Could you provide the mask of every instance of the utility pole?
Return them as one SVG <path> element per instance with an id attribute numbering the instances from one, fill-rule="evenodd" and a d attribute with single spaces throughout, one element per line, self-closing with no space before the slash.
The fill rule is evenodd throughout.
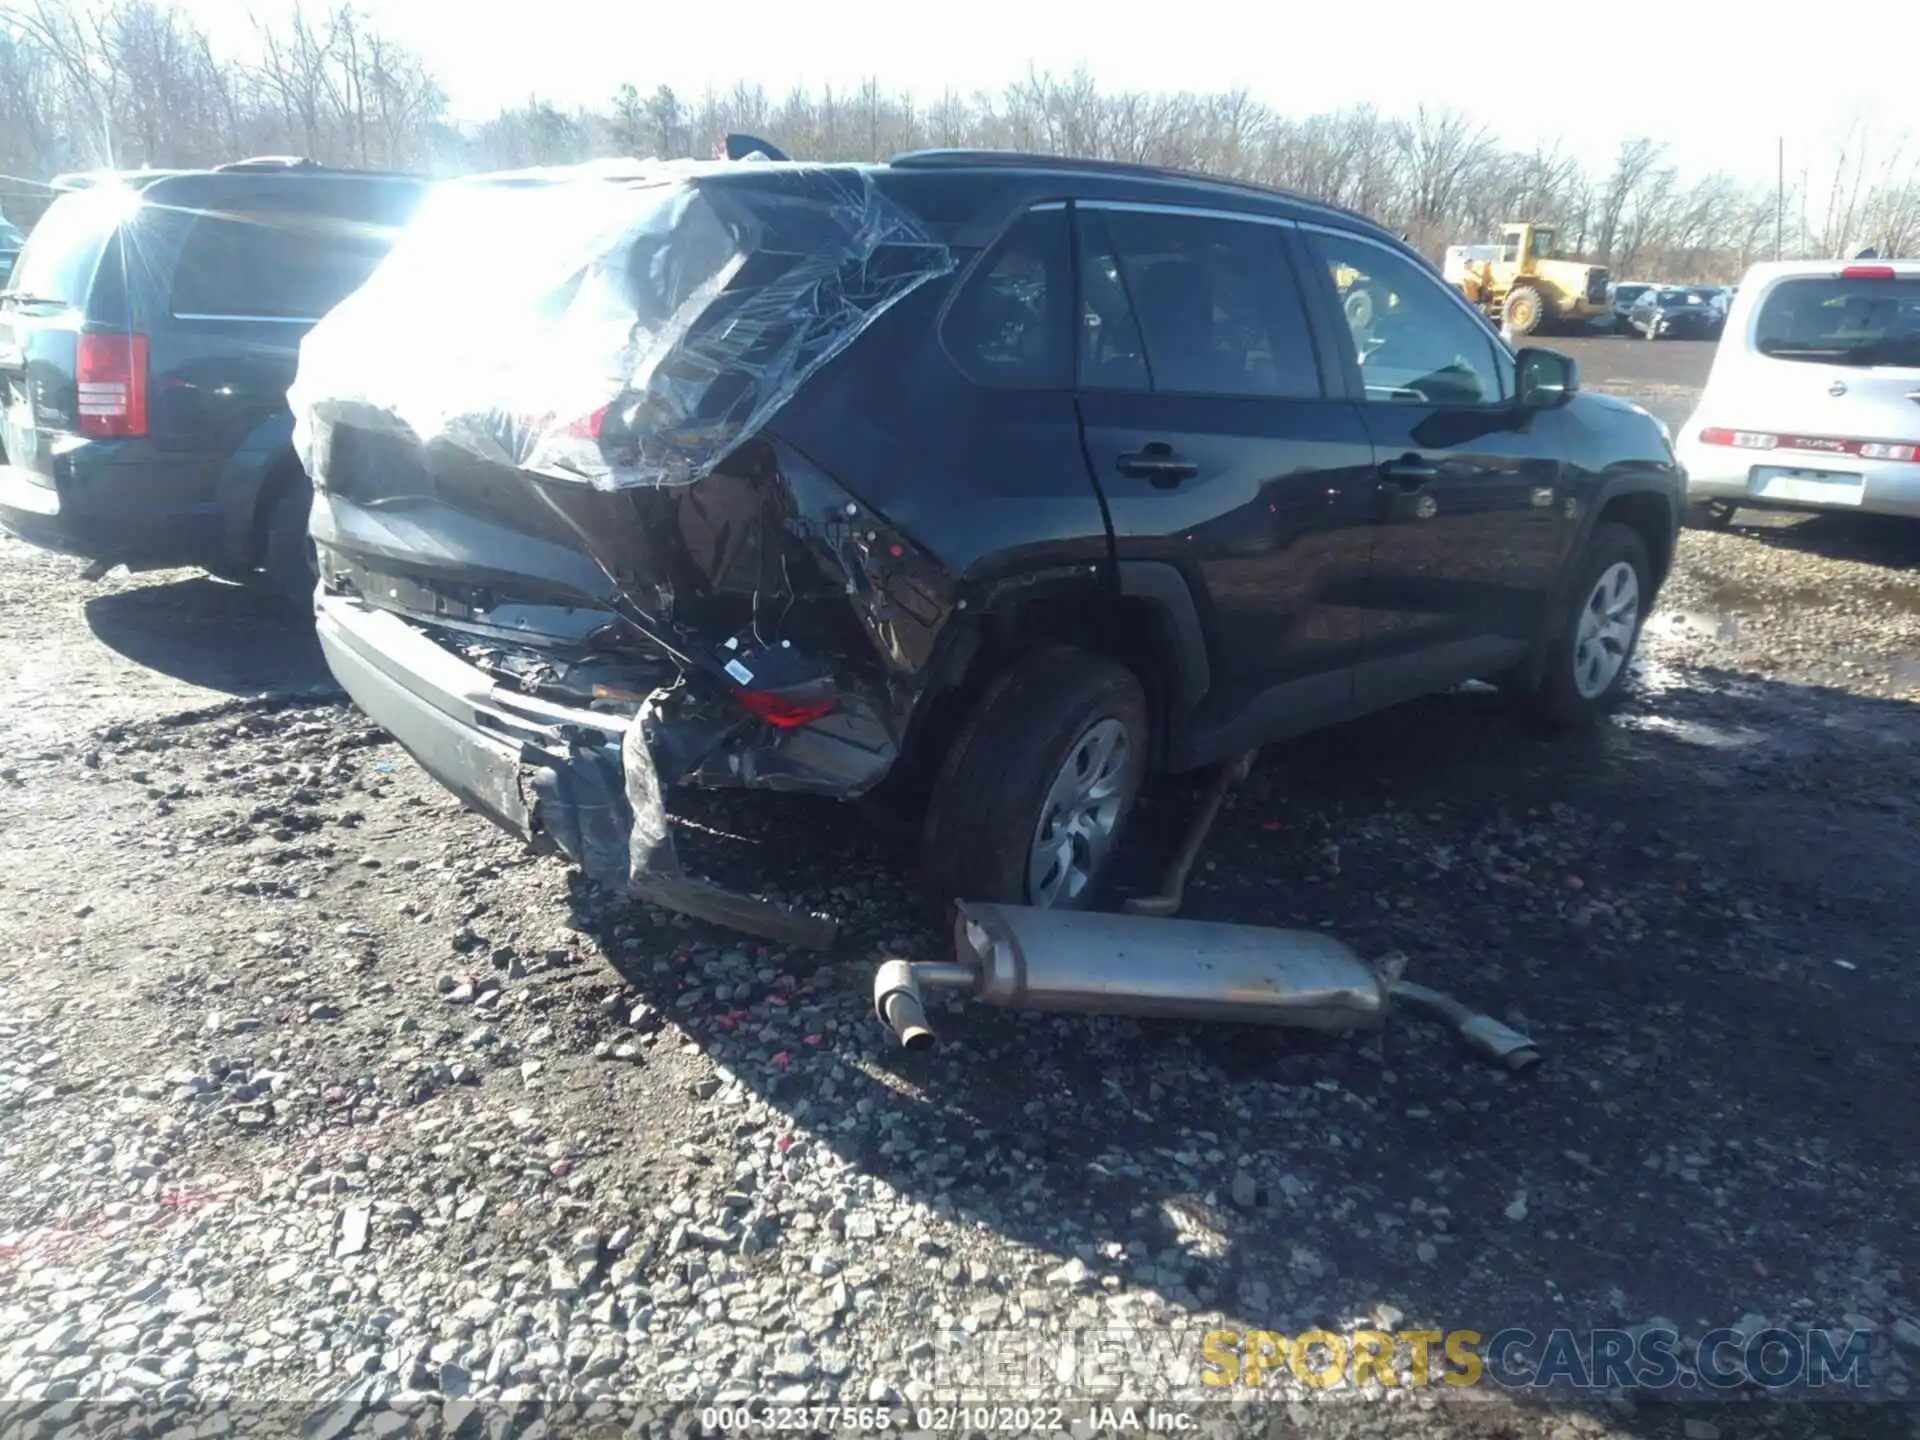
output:
<path id="1" fill-rule="evenodd" d="M 1803 171 L 1800 188 L 1800 254 L 1803 259 L 1807 256 L 1809 243 L 1808 212 L 1809 167 L 1803 166 Z"/>
<path id="2" fill-rule="evenodd" d="M 1782 260 L 1783 254 L 1784 209 L 1784 135 L 1778 139 L 1777 164 L 1776 229 L 1775 240 L 1775 261 Z"/>

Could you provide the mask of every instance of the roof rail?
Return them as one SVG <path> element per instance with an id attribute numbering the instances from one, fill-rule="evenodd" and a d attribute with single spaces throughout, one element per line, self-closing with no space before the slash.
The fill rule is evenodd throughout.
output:
<path id="1" fill-rule="evenodd" d="M 90 171 L 68 172 L 57 175 L 46 183 L 48 189 L 58 192 L 67 192 L 88 189 L 107 184 L 127 184 L 143 187 L 158 180 L 187 172 L 172 169 L 102 169 Z"/>
<path id="2" fill-rule="evenodd" d="M 298 156 L 276 155 L 262 155 L 226 163 L 212 167 L 216 171 L 292 169 L 322 169 L 312 158 Z"/>
<path id="3" fill-rule="evenodd" d="M 1217 174 L 1135 162 L 1085 158 L 1014 150 L 949 148 L 906 151 L 888 158 L 886 165 L 897 169 L 928 169 L 992 167 L 1044 169 L 1209 185 L 1240 192 L 1279 198 L 1359 219 L 1379 228 L 1379 222 L 1341 206 L 1273 186 Z"/>

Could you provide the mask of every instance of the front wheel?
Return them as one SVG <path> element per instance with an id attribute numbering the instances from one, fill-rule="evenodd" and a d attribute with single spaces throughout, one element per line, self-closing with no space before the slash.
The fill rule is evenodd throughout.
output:
<path id="1" fill-rule="evenodd" d="M 1572 728 L 1594 723 L 1606 713 L 1622 694 L 1652 591 L 1652 573 L 1646 545 L 1637 532 L 1625 525 L 1606 521 L 1598 526 L 1579 565 L 1575 581 L 1549 643 L 1538 687 L 1529 698 L 1532 710 L 1551 723 Z"/>
<path id="2" fill-rule="evenodd" d="M 927 901 L 942 919 L 955 899 L 1074 909 L 1089 904 L 1118 845 L 1145 774 L 1150 735 L 1144 691 L 1130 670 L 1090 651 L 1052 646 L 1018 660 L 988 688 L 950 749 L 933 791 L 922 834 L 921 874 Z"/>
<path id="3" fill-rule="evenodd" d="M 267 518 L 264 549 L 266 574 L 283 596 L 297 609 L 312 612 L 318 577 L 317 555 L 308 531 L 313 494 L 312 486 L 303 475 L 282 480 L 273 496 Z"/>

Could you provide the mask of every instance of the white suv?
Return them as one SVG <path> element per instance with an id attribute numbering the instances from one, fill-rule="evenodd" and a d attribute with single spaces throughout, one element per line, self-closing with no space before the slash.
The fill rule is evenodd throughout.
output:
<path id="1" fill-rule="evenodd" d="M 1738 506 L 1803 510 L 1837 509 L 1920 517 L 1920 261 L 1775 261 L 1752 266 L 1738 288 L 1701 402 L 1679 437 L 1677 451 L 1688 477 L 1688 492 L 1696 523 L 1726 525 Z"/>

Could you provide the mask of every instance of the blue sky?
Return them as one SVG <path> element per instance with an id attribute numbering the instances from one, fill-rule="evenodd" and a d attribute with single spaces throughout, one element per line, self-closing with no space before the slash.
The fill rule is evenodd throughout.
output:
<path id="1" fill-rule="evenodd" d="M 1846 28 L 1824 37 L 1814 12 L 1795 7 L 1773 22 L 1747 0 L 1686 0 L 1535 7 L 1440 5 L 1424 0 L 1255 6 L 1250 0 L 1176 0 L 1165 9 L 991 0 L 917 8 L 904 0 L 740 0 L 655 4 L 625 0 L 553 0 L 501 8 L 507 23 L 485 22 L 473 0 L 360 0 L 359 9 L 432 60 L 459 114 L 473 117 L 536 94 L 567 103 L 600 103 L 626 80 L 645 91 L 662 82 L 688 92 L 748 79 L 779 93 L 795 84 L 854 84 L 868 76 L 924 94 L 998 88 L 1033 66 L 1064 73 L 1083 63 L 1105 87 L 1206 90 L 1240 86 L 1284 112 L 1304 114 L 1366 99 L 1391 112 L 1423 101 L 1468 109 L 1515 143 L 1558 136 L 1585 158 L 1602 163 L 1625 133 L 1656 134 L 1690 175 L 1718 168 L 1753 178 L 1772 178 L 1777 136 L 1787 136 L 1789 172 L 1829 165 L 1835 137 L 1857 116 L 1878 147 L 1891 148 L 1900 130 L 1920 124 L 1916 69 L 1920 54 L 1920 2 L 1897 0 L 1845 8 Z M 219 36 L 244 42 L 250 13 L 273 14 L 292 0 L 185 0 Z M 1498 25 L 1502 14 L 1537 20 L 1521 44 Z M 1781 48 L 1791 14 L 1791 48 Z"/>

